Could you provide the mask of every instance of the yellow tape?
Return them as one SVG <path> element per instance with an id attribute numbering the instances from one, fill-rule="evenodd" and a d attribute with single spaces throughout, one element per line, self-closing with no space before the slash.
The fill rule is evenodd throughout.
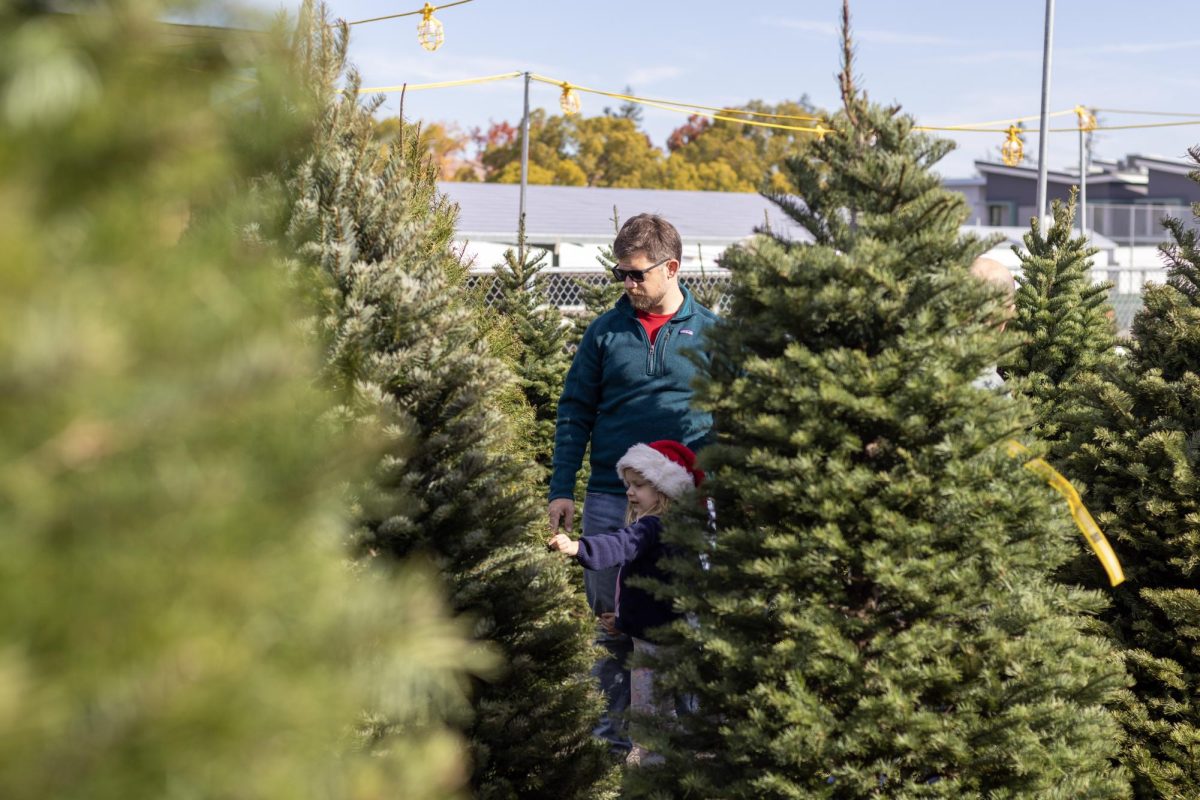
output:
<path id="1" fill-rule="evenodd" d="M 1113 587 L 1125 581 L 1125 577 L 1121 565 L 1110 544 L 1082 501 L 1078 493 L 1070 482 L 1042 458 L 1035 458 L 1026 462 L 1024 466 L 1047 481 L 1047 483 L 1065 498 L 1069 506 L 1073 519 L 1104 568 Z M 1018 441 L 1010 440 L 1007 444 L 1008 455 L 1015 457 L 1031 454 L 1030 450 Z"/>

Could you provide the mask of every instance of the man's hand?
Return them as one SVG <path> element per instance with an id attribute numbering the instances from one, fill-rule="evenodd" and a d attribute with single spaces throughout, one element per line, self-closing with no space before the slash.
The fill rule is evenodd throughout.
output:
<path id="1" fill-rule="evenodd" d="M 548 508 L 548 515 L 550 530 L 556 534 L 560 529 L 571 530 L 573 524 L 574 510 L 574 500 L 569 498 L 558 498 L 550 501 Z"/>
<path id="2" fill-rule="evenodd" d="M 578 542 L 573 540 L 567 535 L 562 533 L 558 533 L 551 537 L 547 543 L 548 548 L 565 554 L 572 557 L 578 554 L 579 547 Z"/>
<path id="3" fill-rule="evenodd" d="M 615 636 L 620 633 L 615 624 L 616 616 L 615 612 L 607 612 L 599 614 L 599 621 L 602 628 L 608 635 Z"/>

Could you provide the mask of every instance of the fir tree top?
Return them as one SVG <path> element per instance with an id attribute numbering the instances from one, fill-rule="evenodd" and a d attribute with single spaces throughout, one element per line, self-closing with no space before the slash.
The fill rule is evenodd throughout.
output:
<path id="1" fill-rule="evenodd" d="M 712 373 L 697 389 L 695 403 L 713 413 L 718 442 L 701 455 L 716 516 L 715 538 L 702 512 L 686 507 L 668 521 L 663 537 L 676 548 L 667 595 L 694 620 L 671 628 L 672 656 L 656 663 L 671 690 L 695 694 L 700 711 L 672 725 L 644 724 L 633 736 L 665 756 L 664 765 L 638 770 L 634 792 L 661 798 L 680 785 L 697 796 L 760 798 L 831 797 L 1122 797 L 1125 786 L 1110 764 L 1116 728 L 1102 704 L 1123 681 L 1104 641 L 1084 634 L 1085 616 L 1103 606 L 1100 596 L 1052 584 L 1048 572 L 1071 556 L 1076 533 L 1050 491 L 996 446 L 1022 426 L 1026 414 L 1014 399 L 973 384 L 1008 346 L 998 327 L 1006 312 L 1001 294 L 967 275 L 981 244 L 958 233 L 967 208 L 929 170 L 949 146 L 918 133 L 898 109 L 873 106 L 855 86 L 848 11 L 844 11 L 843 109 L 823 122 L 830 132 L 789 164 L 802 199 L 784 206 L 815 235 L 812 246 L 765 239 L 725 254 L 734 281 L 731 310 L 711 339 Z"/>
<path id="2" fill-rule="evenodd" d="M 1013 247 L 1022 264 L 1015 301 L 1016 313 L 1008 326 L 1022 341 L 1004 362 L 1005 375 L 1032 401 L 1037 419 L 1035 431 L 1041 438 L 1057 443 L 1055 452 L 1060 460 L 1071 448 L 1064 442 L 1075 432 L 1089 434 L 1088 416 L 1079 399 L 1080 377 L 1087 373 L 1115 369 L 1116 341 L 1112 307 L 1108 301 L 1109 283 L 1094 283 L 1091 276 L 1092 257 L 1098 250 L 1088 245 L 1086 237 L 1073 235 L 1075 193 L 1068 204 L 1054 201 L 1052 226 L 1045 232 L 1036 218 L 1024 237 L 1025 249 Z"/>

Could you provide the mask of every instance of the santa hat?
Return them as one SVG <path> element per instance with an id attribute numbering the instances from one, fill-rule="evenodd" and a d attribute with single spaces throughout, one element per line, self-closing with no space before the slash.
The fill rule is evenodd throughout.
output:
<path id="1" fill-rule="evenodd" d="M 625 469 L 633 469 L 644 477 L 660 492 L 675 500 L 688 491 L 699 486 L 704 479 L 704 472 L 695 466 L 696 454 L 682 443 L 671 440 L 661 440 L 647 444 L 634 444 L 616 464 L 617 474 L 623 478 Z"/>

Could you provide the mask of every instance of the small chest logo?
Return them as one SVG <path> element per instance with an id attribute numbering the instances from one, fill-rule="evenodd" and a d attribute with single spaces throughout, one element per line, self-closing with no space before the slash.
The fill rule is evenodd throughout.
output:
<path id="1" fill-rule="evenodd" d="M 678 332 L 682 335 L 690 335 L 688 336 L 694 335 L 694 332 L 690 329 L 682 329 Z"/>

